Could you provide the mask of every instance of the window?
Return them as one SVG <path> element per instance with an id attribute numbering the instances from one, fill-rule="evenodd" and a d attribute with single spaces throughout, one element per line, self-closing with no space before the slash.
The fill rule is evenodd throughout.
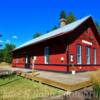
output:
<path id="1" fill-rule="evenodd" d="M 81 46 L 79 45 L 77 45 L 76 50 L 76 52 L 77 64 L 81 64 L 82 63 L 81 58 L 82 60 L 81 55 Z"/>
<path id="2" fill-rule="evenodd" d="M 19 63 L 19 60 L 17 56 L 16 61 L 16 63 Z"/>
<path id="3" fill-rule="evenodd" d="M 28 56 L 26 56 L 25 59 L 25 64 L 29 63 L 28 62 Z"/>
<path id="4" fill-rule="evenodd" d="M 93 64 L 96 64 L 96 49 L 93 49 Z"/>
<path id="5" fill-rule="evenodd" d="M 27 55 L 26 54 L 24 60 L 25 64 L 29 64 L 29 56 Z"/>
<path id="6" fill-rule="evenodd" d="M 86 47 L 86 64 L 90 64 L 90 48 L 88 47 Z"/>
<path id="7" fill-rule="evenodd" d="M 44 63 L 47 64 L 48 64 L 49 60 L 49 49 L 50 48 L 46 47 L 44 49 Z"/>

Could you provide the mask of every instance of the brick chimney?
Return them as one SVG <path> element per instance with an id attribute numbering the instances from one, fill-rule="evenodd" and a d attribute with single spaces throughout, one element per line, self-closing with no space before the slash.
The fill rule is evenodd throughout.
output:
<path id="1" fill-rule="evenodd" d="M 66 19 L 62 18 L 60 20 L 60 27 L 62 27 L 66 25 Z"/>

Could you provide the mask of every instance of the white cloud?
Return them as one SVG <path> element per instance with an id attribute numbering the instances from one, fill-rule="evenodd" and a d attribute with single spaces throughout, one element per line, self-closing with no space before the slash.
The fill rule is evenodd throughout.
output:
<path id="1" fill-rule="evenodd" d="M 10 40 L 6 40 L 6 43 L 10 43 Z"/>
<path id="2" fill-rule="evenodd" d="M 4 41 L 0 40 L 0 44 L 1 43 Z"/>
<path id="3" fill-rule="evenodd" d="M 17 35 L 13 35 L 12 38 L 14 39 L 18 39 L 18 36 Z"/>

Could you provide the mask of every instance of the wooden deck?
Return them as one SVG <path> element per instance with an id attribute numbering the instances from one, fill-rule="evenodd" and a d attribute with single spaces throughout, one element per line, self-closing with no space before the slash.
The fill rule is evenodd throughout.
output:
<path id="1" fill-rule="evenodd" d="M 69 84 L 63 83 L 56 81 L 48 79 L 42 77 L 38 77 L 36 76 L 31 79 L 39 82 L 44 83 L 48 85 L 50 85 L 54 87 L 55 87 L 68 91 L 73 91 L 81 89 L 92 85 L 91 81 L 87 81 L 75 84 Z"/>
<path id="2" fill-rule="evenodd" d="M 74 91 L 87 87 L 91 86 L 92 84 L 90 80 L 88 80 L 84 81 L 86 80 L 72 83 L 68 82 L 68 80 L 62 81 L 58 81 L 63 79 L 59 79 L 52 78 L 52 79 L 48 77 L 49 78 L 45 78 L 48 76 L 46 74 L 46 77 L 42 77 L 44 76 L 40 74 L 43 74 L 40 72 L 41 73 L 37 72 L 33 72 L 35 73 L 25 73 L 27 74 L 22 73 L 21 76 L 31 79 L 38 82 L 52 86 L 58 88 L 62 89 L 66 91 Z M 73 79 L 71 78 L 75 77 L 77 78 L 77 76 L 71 76 L 70 74 L 69 78 Z M 66 75 L 65 74 L 63 75 L 60 73 L 62 76 L 62 77 Z M 43 73 L 45 74 L 44 71 Z M 55 74 L 57 73 L 52 73 Z M 48 73 L 47 71 L 46 73 Z M 53 77 L 52 75 L 51 77 Z M 57 77 L 59 78 L 59 76 Z"/>
<path id="3" fill-rule="evenodd" d="M 27 77 L 25 78 L 31 79 L 38 82 L 49 85 L 55 87 L 62 89 L 66 91 L 72 91 L 79 90 L 79 89 L 87 87 L 92 85 L 89 75 L 86 73 L 90 73 L 89 72 L 79 73 L 75 75 L 73 75 L 65 73 L 66 74 L 62 73 L 49 72 L 45 71 L 35 71 L 24 69 L 19 69 L 21 68 L 14 69 L 10 68 L 9 70 L 15 71 L 19 72 L 17 74 L 22 76 L 23 77 Z"/>

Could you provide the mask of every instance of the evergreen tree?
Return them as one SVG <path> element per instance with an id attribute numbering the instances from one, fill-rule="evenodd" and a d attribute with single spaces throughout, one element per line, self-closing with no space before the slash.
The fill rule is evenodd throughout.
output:
<path id="1" fill-rule="evenodd" d="M 68 24 L 74 22 L 76 19 L 73 13 L 71 11 L 68 16 L 66 18 L 66 24 Z"/>
<path id="2" fill-rule="evenodd" d="M 3 44 L 0 44 L 0 48 L 2 45 Z M 2 37 L 1 33 L 0 36 L 1 37 Z"/>
<path id="3" fill-rule="evenodd" d="M 56 26 L 54 26 L 52 30 L 55 30 L 59 27 Z"/>
<path id="4" fill-rule="evenodd" d="M 4 56 L 4 52 L 2 48 L 0 51 L 0 62 L 3 62 Z"/>
<path id="5" fill-rule="evenodd" d="M 62 11 L 61 11 L 60 15 L 60 19 L 65 18 L 66 18 L 66 14 L 64 10 Z"/>
<path id="6" fill-rule="evenodd" d="M 46 33 L 49 33 L 50 31 L 51 30 L 47 30 Z"/>
<path id="7" fill-rule="evenodd" d="M 33 38 L 37 38 L 37 37 L 41 36 L 41 33 L 38 32 L 34 34 L 33 37 Z"/>
<path id="8" fill-rule="evenodd" d="M 96 27 L 99 33 L 100 33 L 100 24 L 97 22 L 95 22 Z"/>
<path id="9" fill-rule="evenodd" d="M 66 15 L 65 11 L 61 11 L 60 15 L 60 19 L 63 18 L 67 19 L 66 20 L 66 24 L 68 24 L 73 22 L 77 19 L 76 18 L 73 13 L 74 12 L 69 12 L 69 13 L 66 17 Z"/>

